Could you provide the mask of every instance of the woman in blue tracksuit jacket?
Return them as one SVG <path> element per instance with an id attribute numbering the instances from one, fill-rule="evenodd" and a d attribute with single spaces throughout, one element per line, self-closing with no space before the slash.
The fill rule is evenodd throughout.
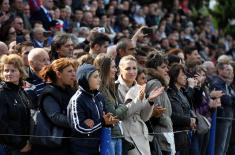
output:
<path id="1" fill-rule="evenodd" d="M 104 98 L 98 90 L 101 81 L 98 72 L 94 66 L 89 64 L 81 65 L 77 71 L 77 79 L 79 86 L 79 88 L 75 94 L 71 99 L 67 109 L 68 109 L 68 117 L 70 125 L 72 129 L 72 137 L 77 137 L 71 140 L 71 147 L 70 147 L 72 155 L 94 155 L 99 154 L 99 149 L 101 129 L 103 125 L 109 125 L 117 123 L 118 120 L 110 114 L 103 114 L 104 110 Z"/>

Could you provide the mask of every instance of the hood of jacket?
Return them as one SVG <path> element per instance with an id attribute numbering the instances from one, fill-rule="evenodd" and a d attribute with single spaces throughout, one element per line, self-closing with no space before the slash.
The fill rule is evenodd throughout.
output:
<path id="1" fill-rule="evenodd" d="M 87 92 L 92 93 L 92 91 L 91 91 L 89 86 L 89 82 L 88 82 L 90 77 L 96 70 L 95 66 L 94 66 L 90 64 L 83 64 L 83 65 L 79 67 L 76 74 L 76 78 L 79 85 L 81 87 Z"/>

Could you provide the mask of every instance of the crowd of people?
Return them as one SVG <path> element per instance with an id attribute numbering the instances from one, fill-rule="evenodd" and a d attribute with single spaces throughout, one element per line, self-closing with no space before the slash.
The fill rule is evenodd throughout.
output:
<path id="1" fill-rule="evenodd" d="M 193 16 L 188 0 L 175 0 L 166 5 L 163 1 L 111 0 L 0 0 L 0 155 L 96 155 L 100 154 L 113 155 L 235 155 L 235 125 L 234 121 L 235 113 L 235 40 L 228 34 L 214 27 L 211 16 Z M 45 129 L 53 130 L 51 136 Z"/>

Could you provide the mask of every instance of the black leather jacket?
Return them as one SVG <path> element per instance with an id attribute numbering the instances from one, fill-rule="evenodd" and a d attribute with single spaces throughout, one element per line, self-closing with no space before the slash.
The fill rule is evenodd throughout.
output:
<path id="1" fill-rule="evenodd" d="M 173 123 L 173 127 L 174 131 L 178 131 L 190 129 L 190 117 L 191 119 L 190 112 L 190 104 L 186 96 L 183 92 L 179 90 L 174 86 L 171 86 L 167 91 L 167 93 L 171 102 L 172 109 L 172 113 L 171 118 Z M 186 148 L 189 144 L 188 138 L 187 136 L 187 132 L 180 132 L 174 134 L 176 149 L 178 151 L 179 151 Z"/>
<path id="2" fill-rule="evenodd" d="M 70 88 L 65 88 L 65 89 L 55 85 L 49 84 L 44 88 L 44 89 L 42 93 L 39 97 L 39 105 L 42 111 L 46 116 L 53 124 L 61 127 L 65 129 L 64 136 L 68 136 L 69 134 L 69 125 L 67 117 L 67 106 L 69 102 L 70 98 L 71 98 L 75 91 L 74 91 Z"/>
<path id="3" fill-rule="evenodd" d="M 19 86 L 12 83 L 1 82 L 0 85 L 0 134 L 6 134 L 25 135 L 29 135 L 30 121 L 30 111 L 28 107 L 30 103 L 29 99 L 23 89 Z M 9 147 L 15 149 L 21 149 L 25 146 L 28 139 L 28 137 L 22 136 L 10 136 L 5 135 L 5 136 L 1 135 L 0 138 L 0 142 L 1 144 L 5 144 Z"/>

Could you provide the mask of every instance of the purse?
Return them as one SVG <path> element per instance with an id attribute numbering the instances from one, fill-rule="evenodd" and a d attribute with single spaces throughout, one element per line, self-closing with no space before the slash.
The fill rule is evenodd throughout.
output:
<path id="1" fill-rule="evenodd" d="M 62 144 L 62 139 L 64 132 L 65 131 L 61 128 L 52 124 L 52 122 L 50 122 L 49 118 L 46 117 L 41 111 L 37 111 L 34 115 L 34 119 L 33 117 L 35 123 L 33 129 L 33 135 L 35 135 L 31 137 L 30 140 L 33 145 L 38 145 L 47 147 L 52 148 L 60 147 Z"/>
<path id="2" fill-rule="evenodd" d="M 209 122 L 207 118 L 202 115 L 198 113 L 196 113 L 197 123 L 197 128 L 196 129 L 198 134 L 203 134 L 208 133 L 211 127 L 211 123 Z"/>
<path id="3" fill-rule="evenodd" d="M 211 124 L 208 119 L 199 113 L 192 110 L 191 111 L 191 115 L 196 118 L 197 122 L 196 131 L 198 134 L 203 134 L 207 133 L 210 129 L 211 128 Z"/>

